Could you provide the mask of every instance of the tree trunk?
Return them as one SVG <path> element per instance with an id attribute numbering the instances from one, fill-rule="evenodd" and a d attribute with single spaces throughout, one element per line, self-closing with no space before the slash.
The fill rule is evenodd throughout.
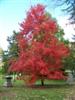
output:
<path id="1" fill-rule="evenodd" d="M 41 85 L 44 86 L 44 79 L 41 79 Z"/>

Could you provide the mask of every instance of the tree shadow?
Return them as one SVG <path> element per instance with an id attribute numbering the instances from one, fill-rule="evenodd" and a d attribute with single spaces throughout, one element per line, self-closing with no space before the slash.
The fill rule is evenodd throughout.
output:
<path id="1" fill-rule="evenodd" d="M 28 88 L 39 89 L 44 89 L 57 88 L 57 89 L 60 88 L 68 88 L 69 86 L 69 88 L 75 85 L 63 84 L 45 84 L 44 86 L 37 84 L 33 85 L 30 85 L 24 86 Z"/>

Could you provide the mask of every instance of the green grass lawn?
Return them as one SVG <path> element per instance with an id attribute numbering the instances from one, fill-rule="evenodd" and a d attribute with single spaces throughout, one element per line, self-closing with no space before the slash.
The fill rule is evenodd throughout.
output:
<path id="1" fill-rule="evenodd" d="M 17 80 L 14 82 L 13 83 L 14 86 L 10 88 L 3 87 L 4 80 L 1 78 L 0 81 L 0 100 L 65 100 L 64 98 L 66 97 L 68 93 L 72 91 L 73 88 L 75 88 L 75 86 L 70 86 L 65 83 L 65 81 L 45 81 L 45 86 L 41 87 L 40 84 L 40 82 L 37 82 L 36 85 L 29 87 L 26 86 L 23 81 L 17 81 Z"/>

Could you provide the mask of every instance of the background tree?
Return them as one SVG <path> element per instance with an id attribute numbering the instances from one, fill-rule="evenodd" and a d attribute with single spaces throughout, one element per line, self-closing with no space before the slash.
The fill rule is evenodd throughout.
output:
<path id="1" fill-rule="evenodd" d="M 9 60 L 8 51 L 3 51 L 2 60 L 3 64 L 2 69 L 2 73 L 6 75 L 7 73 L 8 75 L 8 73 L 9 61 L 8 63 Z"/>
<path id="2" fill-rule="evenodd" d="M 69 45 L 69 40 L 66 40 L 64 37 L 65 34 L 63 29 L 58 25 L 58 31 L 55 35 L 57 39 L 58 37 L 58 40 L 65 43 L 65 45 Z M 57 24 L 57 20 L 56 19 L 52 17 L 50 13 L 46 12 L 46 15 L 50 17 L 51 18 L 56 21 Z"/>
<path id="3" fill-rule="evenodd" d="M 64 8 L 62 10 L 66 12 L 67 12 L 68 15 L 70 15 L 69 19 L 71 24 L 75 24 L 75 0 L 56 0 L 52 1 L 55 2 L 55 5 L 59 6 L 57 7 L 64 6 Z"/>
<path id="4" fill-rule="evenodd" d="M 2 48 L 0 48 L 0 66 L 2 66 L 2 58 L 3 52 Z"/>
<path id="5" fill-rule="evenodd" d="M 63 64 L 64 68 L 62 69 L 66 70 L 70 70 L 71 71 L 74 78 L 75 78 L 75 49 L 74 51 L 72 50 L 71 49 L 70 55 L 67 57 L 63 59 Z"/>
<path id="6" fill-rule="evenodd" d="M 12 58 L 17 58 L 18 56 L 18 51 L 19 53 L 18 48 L 16 37 L 19 33 L 20 32 L 17 32 L 13 31 L 13 35 L 7 38 L 8 44 L 9 42 L 8 50 L 9 56 Z"/>
<path id="7" fill-rule="evenodd" d="M 9 69 L 9 71 L 14 72 L 20 73 L 25 76 L 29 75 L 29 83 L 34 83 L 35 81 L 40 79 L 41 80 L 41 84 L 44 85 L 44 80 L 47 79 L 64 79 L 64 73 L 65 72 L 61 71 L 62 65 L 62 58 L 68 55 L 69 54 L 69 50 L 67 46 L 63 45 L 65 44 L 61 42 L 56 38 L 55 34 L 58 32 L 58 26 L 55 20 L 54 20 L 49 16 L 47 16 L 45 9 L 46 8 L 42 5 L 38 4 L 37 6 L 31 7 L 30 11 L 27 14 L 27 18 L 21 24 L 21 29 L 20 33 L 17 37 L 18 44 L 19 50 L 19 56 L 17 60 L 13 60 L 11 65 Z"/>
<path id="8" fill-rule="evenodd" d="M 3 66 L 2 59 L 3 51 L 1 47 L 0 49 L 0 74 L 2 74 L 2 64 Z"/>
<path id="9" fill-rule="evenodd" d="M 18 33 L 18 32 L 13 31 L 13 35 L 7 38 L 8 44 L 9 42 L 8 50 L 7 51 L 3 51 L 2 57 L 3 67 L 2 65 L 2 70 L 4 74 L 8 74 L 8 69 L 11 63 L 9 63 L 9 60 L 11 62 L 10 59 L 17 59 L 18 55 L 18 51 L 19 53 L 18 48 L 16 38 L 16 37 Z"/>
<path id="10" fill-rule="evenodd" d="M 64 39 L 64 34 L 65 34 L 63 29 L 60 29 L 62 28 L 58 26 L 58 32 L 56 33 L 56 37 L 57 37 L 59 41 L 64 42 L 65 45 L 69 45 L 69 40 Z"/>

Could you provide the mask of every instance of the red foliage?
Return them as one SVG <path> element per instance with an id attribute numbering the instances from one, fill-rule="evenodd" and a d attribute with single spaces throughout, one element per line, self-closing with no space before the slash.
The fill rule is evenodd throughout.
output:
<path id="1" fill-rule="evenodd" d="M 59 42 L 55 35 L 58 30 L 56 22 L 49 16 L 47 16 L 45 11 L 45 7 L 41 5 L 37 5 L 36 7 L 32 7 L 28 13 L 27 14 L 27 18 L 23 21 L 21 25 L 21 29 L 20 33 L 17 37 L 18 44 L 19 48 L 19 56 L 15 63 L 14 64 L 12 63 L 9 70 L 22 73 L 26 75 L 30 75 L 31 76 L 31 80 L 28 81 L 34 83 L 37 79 L 41 79 L 43 77 L 45 79 L 63 79 L 65 78 L 63 72 L 61 71 L 62 65 L 62 58 L 68 55 L 69 54 L 69 50 L 68 49 L 64 44 Z"/>

